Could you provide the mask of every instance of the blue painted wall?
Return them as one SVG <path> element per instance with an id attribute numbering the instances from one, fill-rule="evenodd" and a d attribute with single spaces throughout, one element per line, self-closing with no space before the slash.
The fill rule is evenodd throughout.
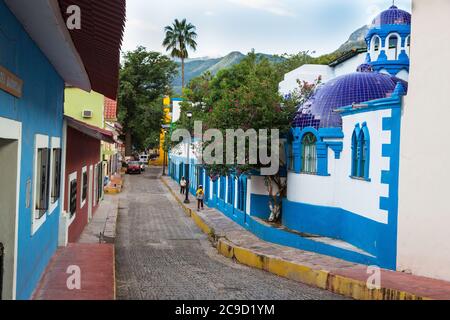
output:
<path id="1" fill-rule="evenodd" d="M 34 143 L 36 134 L 58 137 L 62 137 L 62 126 L 64 91 L 64 82 L 44 55 L 31 39 L 5 4 L 3 0 L 0 0 L 0 64 L 24 80 L 23 97 L 18 99 L 0 89 L 0 117 L 11 119 L 22 123 L 21 173 L 20 180 L 19 209 L 18 242 L 17 290 L 16 297 L 20 299 L 29 299 L 50 259 L 56 250 L 58 241 L 59 205 L 51 215 L 47 216 L 46 221 L 35 234 L 31 235 L 31 223 L 32 215 L 31 208 L 26 209 L 26 184 L 28 180 L 33 180 Z"/>

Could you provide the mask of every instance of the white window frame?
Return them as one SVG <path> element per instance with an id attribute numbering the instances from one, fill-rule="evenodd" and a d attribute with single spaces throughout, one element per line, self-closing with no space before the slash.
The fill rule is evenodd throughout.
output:
<path id="1" fill-rule="evenodd" d="M 71 218 L 70 215 L 70 200 L 71 192 L 70 188 L 72 181 L 77 180 L 77 171 L 71 173 L 68 178 L 67 193 L 67 213 L 69 218 L 68 225 L 69 226 L 72 224 L 75 219 L 77 215 L 77 211 L 75 208 L 75 212 Z M 76 192 L 78 198 L 78 191 L 77 193 Z"/>
<path id="2" fill-rule="evenodd" d="M 82 169 L 81 173 L 80 196 L 80 209 L 84 208 L 85 205 L 87 201 L 88 195 L 88 190 L 86 190 L 86 199 L 83 200 L 83 195 L 84 177 L 84 173 L 86 173 L 87 177 L 87 179 L 89 179 L 87 171 L 87 166 L 84 166 Z"/>
<path id="3" fill-rule="evenodd" d="M 48 214 L 49 215 L 51 215 L 55 210 L 59 204 L 60 198 L 61 200 L 61 194 L 60 197 L 55 203 L 51 203 L 51 199 L 53 184 L 54 176 L 53 178 L 54 166 L 54 153 L 54 149 L 61 149 L 61 139 L 57 137 L 52 137 L 51 140 L 51 144 L 50 165 L 51 163 L 50 170 L 50 179 L 49 198 L 50 208 Z"/>
<path id="4" fill-rule="evenodd" d="M 32 216 L 32 226 L 31 235 L 33 236 L 40 228 L 44 224 L 46 220 L 47 212 L 43 214 L 41 218 L 37 218 L 36 201 L 36 196 L 37 184 L 36 186 L 37 178 L 37 167 L 38 149 L 45 148 L 49 148 L 49 136 L 44 135 L 40 134 L 35 134 L 34 158 L 33 181 L 33 190 L 31 210 Z"/>

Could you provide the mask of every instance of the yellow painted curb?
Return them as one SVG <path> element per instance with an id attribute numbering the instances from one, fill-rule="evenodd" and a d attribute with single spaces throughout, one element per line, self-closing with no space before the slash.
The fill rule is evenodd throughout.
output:
<path id="1" fill-rule="evenodd" d="M 338 294 L 358 300 L 432 300 L 428 298 L 415 295 L 401 290 L 385 288 L 375 289 L 369 289 L 366 283 L 361 281 L 333 274 L 325 270 L 315 270 L 307 266 L 302 265 L 270 256 L 259 254 L 251 250 L 237 246 L 224 238 L 220 238 L 217 242 L 217 249 L 220 254 L 228 258 L 233 259 L 241 264 L 269 272 L 285 278 L 293 280 Z M 199 228 L 211 238 L 217 240 L 214 230 L 203 221 L 200 216 L 187 207 L 176 195 L 164 179 L 161 179 L 164 184 L 177 201 L 182 207 L 195 222 Z"/>

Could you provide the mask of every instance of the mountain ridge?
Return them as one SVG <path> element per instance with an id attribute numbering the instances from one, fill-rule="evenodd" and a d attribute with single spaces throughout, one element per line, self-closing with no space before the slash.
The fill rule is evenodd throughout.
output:
<path id="1" fill-rule="evenodd" d="M 208 71 L 214 75 L 221 70 L 228 68 L 242 61 L 245 56 L 244 54 L 238 51 L 233 51 L 223 57 L 214 58 L 208 57 L 191 58 L 185 60 L 185 79 L 187 84 L 192 79 L 199 76 Z M 365 37 L 369 27 L 365 25 L 353 32 L 349 37 L 347 41 L 331 54 L 342 54 L 356 48 L 366 48 Z M 173 82 L 173 88 L 176 94 L 181 94 L 181 62 L 178 58 L 173 60 L 179 65 L 180 72 Z M 273 55 L 261 53 L 256 53 L 260 57 L 264 57 L 275 63 L 283 61 L 284 58 L 277 55 Z"/>

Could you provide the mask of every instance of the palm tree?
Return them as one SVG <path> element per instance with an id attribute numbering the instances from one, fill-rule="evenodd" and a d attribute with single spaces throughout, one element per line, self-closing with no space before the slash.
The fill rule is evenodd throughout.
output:
<path id="1" fill-rule="evenodd" d="M 195 39 L 197 38 L 196 27 L 190 23 L 187 23 L 186 19 L 183 19 L 181 22 L 176 18 L 172 26 L 165 26 L 165 38 L 163 44 L 167 51 L 171 50 L 171 57 L 181 59 L 182 71 L 182 88 L 186 87 L 185 86 L 185 68 L 184 64 L 185 60 L 189 56 L 188 51 L 189 48 L 195 51 L 197 46 Z"/>

